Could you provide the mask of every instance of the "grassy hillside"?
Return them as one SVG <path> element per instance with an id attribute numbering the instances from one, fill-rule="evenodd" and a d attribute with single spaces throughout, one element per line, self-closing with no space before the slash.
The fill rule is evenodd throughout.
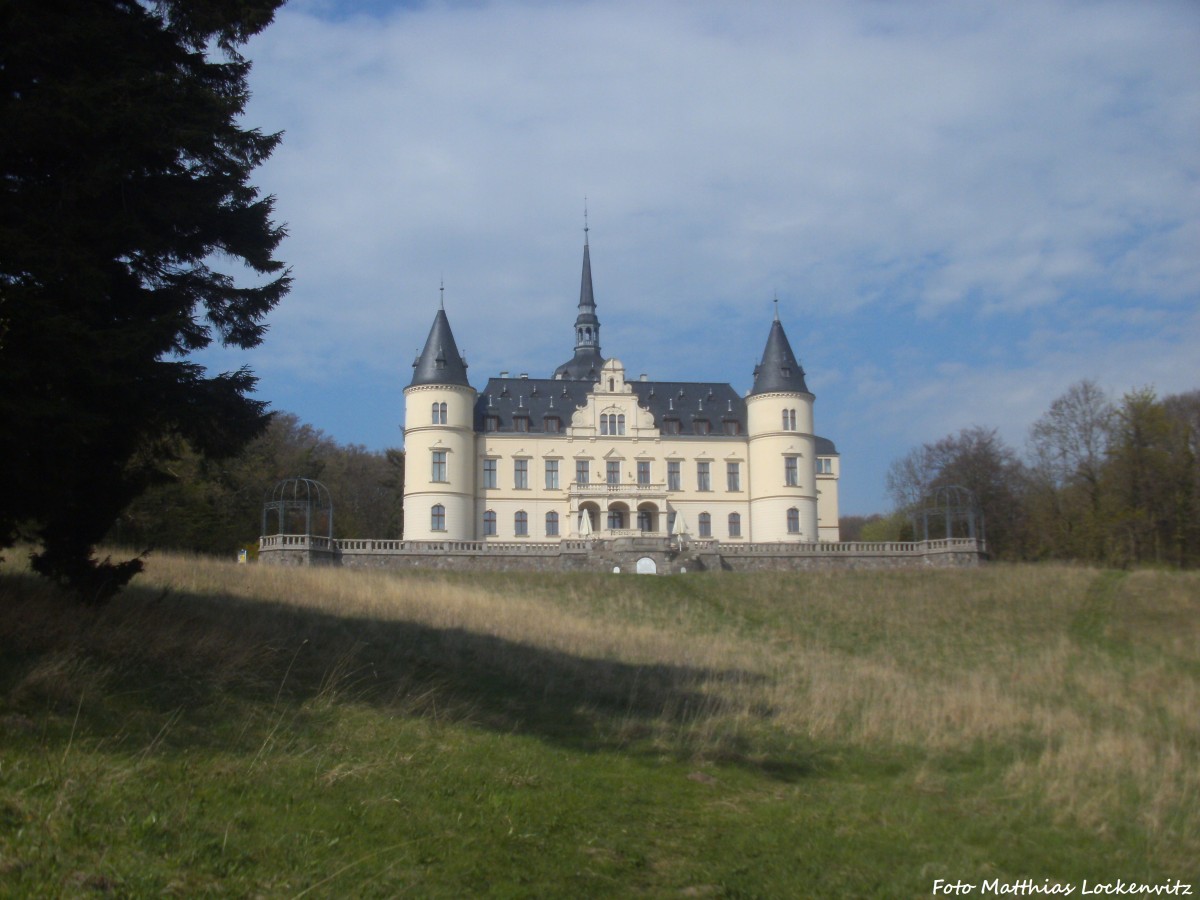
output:
<path id="1" fill-rule="evenodd" d="M 1200 575 L 1146 571 L 1127 574 L 1065 567 L 990 567 L 975 571 L 654 577 L 403 574 L 237 566 L 180 556 L 158 556 L 132 589 L 101 611 L 80 611 L 10 560 L 0 574 L 0 892 L 4 896 L 472 896 L 928 896 L 936 879 L 1062 882 L 1200 880 Z"/>

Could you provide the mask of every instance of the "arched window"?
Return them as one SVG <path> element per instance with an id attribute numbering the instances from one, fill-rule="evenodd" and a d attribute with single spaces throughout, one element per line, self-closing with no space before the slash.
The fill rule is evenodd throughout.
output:
<path id="1" fill-rule="evenodd" d="M 699 516 L 699 537 L 711 537 L 711 518 L 710 514 L 706 512 L 702 512 Z"/>
<path id="2" fill-rule="evenodd" d="M 446 531 L 445 518 L 445 507 L 440 504 L 435 504 L 431 510 L 431 530 L 436 531 Z"/>
<path id="3" fill-rule="evenodd" d="M 609 418 L 608 414 L 602 414 L 600 417 L 600 433 L 603 437 L 609 434 Z"/>
<path id="4" fill-rule="evenodd" d="M 740 514 L 736 513 L 729 513 L 728 520 L 728 533 L 731 538 L 741 536 L 741 523 Z"/>
<path id="5" fill-rule="evenodd" d="M 622 510 L 618 509 L 610 509 L 608 515 L 608 529 L 613 530 L 624 528 L 624 515 Z"/>
<path id="6" fill-rule="evenodd" d="M 514 533 L 518 536 L 528 536 L 528 515 L 524 510 L 515 512 L 514 521 Z"/>
<path id="7" fill-rule="evenodd" d="M 497 520 L 495 511 L 491 510 L 486 510 L 483 518 L 484 528 L 484 536 L 493 536 L 497 534 Z"/>
<path id="8" fill-rule="evenodd" d="M 432 405 L 432 424 L 447 424 L 447 404 L 444 402 L 434 402 Z"/>
<path id="9" fill-rule="evenodd" d="M 547 537 L 554 537 L 559 535 L 559 513 L 552 511 L 545 514 L 545 529 Z"/>
<path id="10" fill-rule="evenodd" d="M 782 412 L 782 430 L 789 430 L 789 424 L 788 410 L 784 409 Z"/>
<path id="11" fill-rule="evenodd" d="M 625 435 L 625 418 L 624 414 L 617 415 L 617 429 L 616 434 L 621 435 Z"/>
<path id="12" fill-rule="evenodd" d="M 646 532 L 651 531 L 651 514 L 649 510 L 642 509 L 638 511 L 637 518 L 637 525 L 639 531 Z"/>
<path id="13" fill-rule="evenodd" d="M 797 508 L 793 507 L 787 510 L 787 530 L 789 534 L 800 534 L 800 525 L 799 512 Z"/>

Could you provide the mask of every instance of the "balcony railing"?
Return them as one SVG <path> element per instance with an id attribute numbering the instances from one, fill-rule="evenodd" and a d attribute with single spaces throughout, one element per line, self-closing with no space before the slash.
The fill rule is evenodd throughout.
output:
<path id="1" fill-rule="evenodd" d="M 619 483 L 595 482 L 584 483 L 574 482 L 569 485 L 569 493 L 574 497 L 607 497 L 620 495 L 647 496 L 666 495 L 666 483 Z"/>

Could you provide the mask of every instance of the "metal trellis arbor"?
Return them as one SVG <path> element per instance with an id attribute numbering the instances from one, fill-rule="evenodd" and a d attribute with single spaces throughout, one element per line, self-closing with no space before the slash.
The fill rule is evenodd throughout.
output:
<path id="1" fill-rule="evenodd" d="M 934 522 L 933 539 L 963 537 L 974 539 L 983 544 L 985 537 L 984 519 L 971 490 L 958 485 L 949 485 L 936 488 L 923 508 L 917 511 L 913 521 L 914 535 L 925 541 L 931 540 L 930 527 Z M 918 527 L 917 517 L 921 522 Z M 940 529 L 943 533 L 938 535 Z"/>
<path id="2" fill-rule="evenodd" d="M 308 536 L 322 536 L 332 540 L 333 532 L 333 506 L 330 493 L 322 483 L 312 479 L 297 477 L 283 480 L 274 487 L 264 502 L 262 521 L 262 535 L 272 534 L 267 528 L 273 513 L 277 528 L 274 534 L 302 534 Z"/>

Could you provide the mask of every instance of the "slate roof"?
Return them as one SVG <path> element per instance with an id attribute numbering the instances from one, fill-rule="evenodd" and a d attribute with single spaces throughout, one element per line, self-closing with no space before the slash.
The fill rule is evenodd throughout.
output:
<path id="1" fill-rule="evenodd" d="M 563 431 L 569 426 L 571 416 L 576 409 L 586 404 L 588 394 L 595 386 L 595 381 L 570 381 L 561 379 L 491 378 L 479 396 L 475 409 L 475 428 L 480 431 L 486 430 L 488 415 L 497 418 L 493 431 L 514 432 L 514 418 L 528 417 L 528 431 L 543 432 L 545 417 L 554 415 L 561 420 Z M 736 434 L 745 435 L 746 403 L 729 384 L 711 383 L 630 381 L 641 407 L 649 409 L 660 428 L 666 419 L 679 421 L 679 435 L 724 436 L 726 422 L 737 423 Z M 698 422 L 708 422 L 709 432 L 704 432 Z"/>
<path id="2" fill-rule="evenodd" d="M 773 321 L 761 362 L 754 370 L 754 383 L 750 393 L 753 395 L 777 392 L 798 392 L 809 393 L 804 379 L 805 374 L 794 354 L 777 316 Z"/>
<path id="3" fill-rule="evenodd" d="M 434 384 L 470 386 L 466 372 L 467 364 L 458 350 L 444 309 L 439 309 L 436 315 L 423 351 L 413 362 L 414 372 L 410 386 Z"/>
<path id="4" fill-rule="evenodd" d="M 649 410 L 660 428 L 667 419 L 679 421 L 679 436 L 701 436 L 707 439 L 745 440 L 747 430 L 747 403 L 729 384 L 713 383 L 636 381 L 630 383 L 641 407 Z M 494 433 L 513 433 L 517 431 L 514 422 L 518 417 L 527 419 L 527 432 L 544 435 L 546 417 L 558 417 L 563 433 L 568 428 L 574 411 L 585 404 L 595 382 L 546 379 L 492 377 L 476 400 L 474 428 L 479 432 L 487 430 L 487 417 L 495 417 Z M 816 437 L 816 451 L 822 455 L 837 455 L 833 442 L 825 438 Z M 710 431 L 706 433 L 697 429 L 697 422 L 708 422 Z M 726 423 L 736 423 L 735 434 L 727 434 Z"/>

